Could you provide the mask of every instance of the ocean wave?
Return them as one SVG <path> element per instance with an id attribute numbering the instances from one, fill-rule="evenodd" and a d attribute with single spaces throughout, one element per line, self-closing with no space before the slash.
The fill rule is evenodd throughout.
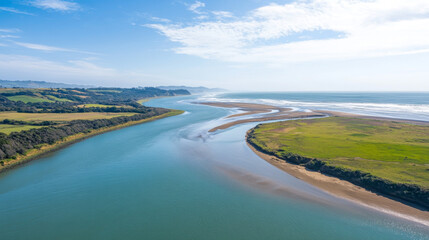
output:
<path id="1" fill-rule="evenodd" d="M 346 112 L 360 114 L 389 117 L 412 119 L 429 121 L 429 104 L 404 104 L 382 103 L 369 103 L 347 102 L 312 102 L 296 101 L 272 99 L 262 98 L 263 99 L 237 98 L 225 98 L 214 95 L 209 96 L 203 96 L 199 98 L 199 101 L 228 102 L 243 102 L 265 104 L 284 107 L 289 107 L 301 111 L 308 111 L 316 109 L 321 110 L 333 110 Z"/>

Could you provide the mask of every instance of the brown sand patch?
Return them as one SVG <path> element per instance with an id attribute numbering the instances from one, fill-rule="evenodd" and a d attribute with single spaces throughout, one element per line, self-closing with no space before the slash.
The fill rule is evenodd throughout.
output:
<path id="1" fill-rule="evenodd" d="M 252 122 L 258 122 L 276 120 L 282 120 L 302 118 L 315 117 L 322 117 L 327 115 L 325 113 L 303 112 L 291 112 L 292 109 L 262 104 L 245 103 L 225 102 L 201 102 L 201 104 L 218 107 L 231 108 L 237 108 L 245 112 L 243 113 L 231 115 L 226 118 L 241 116 L 248 116 L 261 113 L 268 113 L 272 111 L 277 111 L 274 113 L 267 114 L 262 117 L 254 118 L 243 119 L 231 122 L 221 125 L 209 130 L 209 132 L 214 132 L 218 130 L 225 129 L 240 124 Z"/>

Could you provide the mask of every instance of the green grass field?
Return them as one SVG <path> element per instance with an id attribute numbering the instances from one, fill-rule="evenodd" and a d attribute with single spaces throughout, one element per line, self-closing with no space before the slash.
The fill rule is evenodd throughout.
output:
<path id="1" fill-rule="evenodd" d="M 119 93 L 122 91 L 116 90 L 107 90 L 101 89 L 103 90 L 90 90 L 88 91 L 103 93 L 103 92 L 112 93 Z"/>
<path id="2" fill-rule="evenodd" d="M 47 95 L 48 98 L 53 101 L 62 102 L 71 102 L 73 101 L 65 98 L 59 98 L 51 95 Z"/>
<path id="3" fill-rule="evenodd" d="M 81 108 L 85 107 L 87 108 L 94 107 L 104 108 L 115 107 L 125 107 L 123 106 L 116 105 L 112 105 L 96 104 L 84 104 L 76 106 Z"/>
<path id="4" fill-rule="evenodd" d="M 7 98 L 12 101 L 21 101 L 25 103 L 29 103 L 29 102 L 33 103 L 40 102 L 53 102 L 55 101 L 45 98 L 32 96 L 22 95 L 15 95 L 17 96 L 13 96 L 7 97 Z"/>
<path id="5" fill-rule="evenodd" d="M 35 128 L 40 128 L 43 126 L 39 126 L 23 125 L 14 125 L 4 124 L 0 124 L 0 132 L 7 134 L 10 134 L 12 132 L 18 132 Z"/>
<path id="6" fill-rule="evenodd" d="M 355 170 L 360 170 L 385 179 L 400 183 L 416 184 L 425 188 L 429 189 L 429 126 L 423 126 L 387 121 L 337 117 L 289 121 L 264 124 L 254 130 L 254 141 L 259 145 L 279 153 L 292 153 L 311 158 L 316 158 L 324 161 L 333 166 Z"/>
<path id="7" fill-rule="evenodd" d="M 117 113 L 96 112 L 74 113 L 29 113 L 7 112 L 0 112 L 0 121 L 7 119 L 19 120 L 23 121 L 32 122 L 37 122 L 48 121 L 61 122 L 75 120 L 91 120 L 108 118 L 112 118 L 122 116 L 129 116 L 137 114 L 131 112 Z"/>

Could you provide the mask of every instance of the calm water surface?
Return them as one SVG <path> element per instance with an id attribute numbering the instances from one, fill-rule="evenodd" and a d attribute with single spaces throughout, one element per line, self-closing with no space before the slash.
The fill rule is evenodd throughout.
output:
<path id="1" fill-rule="evenodd" d="M 179 97 L 153 100 L 148 105 L 186 110 L 186 114 L 119 130 L 91 138 L 73 145 L 50 156 L 30 163 L 0 175 L 0 239 L 250 239 L 429 239 L 429 230 L 422 225 L 383 214 L 328 195 L 311 186 L 284 173 L 260 159 L 244 143 L 245 132 L 255 124 L 247 124 L 214 134 L 207 134 L 207 130 L 219 123 L 219 119 L 227 115 L 230 110 L 191 104 L 198 97 Z"/>

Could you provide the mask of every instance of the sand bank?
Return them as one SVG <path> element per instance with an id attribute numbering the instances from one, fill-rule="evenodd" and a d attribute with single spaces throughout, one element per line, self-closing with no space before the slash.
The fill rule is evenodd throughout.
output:
<path id="1" fill-rule="evenodd" d="M 244 113 L 236 114 L 225 117 L 227 118 L 240 117 L 263 113 L 268 113 L 262 116 L 253 118 L 242 119 L 230 122 L 216 127 L 209 130 L 209 132 L 214 132 L 218 130 L 226 129 L 236 125 L 245 123 L 254 122 L 259 122 L 277 120 L 283 120 L 316 117 L 322 117 L 328 115 L 324 113 L 312 112 L 293 112 L 292 109 L 261 104 L 242 103 L 222 102 L 202 102 L 201 104 L 218 107 L 229 108 L 235 108 L 245 112 Z"/>

